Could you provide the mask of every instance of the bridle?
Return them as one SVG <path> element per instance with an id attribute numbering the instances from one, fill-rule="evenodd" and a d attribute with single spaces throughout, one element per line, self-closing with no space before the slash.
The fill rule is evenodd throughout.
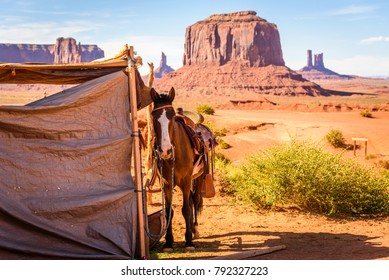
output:
<path id="1" fill-rule="evenodd" d="M 161 163 L 165 160 L 161 158 L 161 152 L 158 146 L 153 147 L 153 166 L 152 168 L 153 178 L 156 174 L 157 169 L 160 177 L 162 197 L 161 205 L 162 203 L 162 215 L 167 216 L 167 222 L 162 222 L 161 226 L 163 229 L 160 234 L 152 234 L 147 226 L 145 226 L 145 230 L 147 235 L 153 240 L 158 240 L 164 235 L 165 235 L 171 222 L 172 218 L 172 208 L 174 188 L 175 185 L 174 180 L 175 172 L 174 167 L 175 161 L 174 148 L 172 145 L 172 156 L 170 159 L 172 168 L 171 169 L 171 175 L 172 179 L 171 186 L 171 201 L 169 207 L 169 211 L 170 212 L 166 213 L 166 207 L 164 198 L 165 196 L 165 189 L 164 187 L 165 181 L 163 178 L 163 163 Z M 153 112 L 163 109 L 170 109 L 174 110 L 173 105 L 166 105 L 154 109 Z"/>
<path id="2" fill-rule="evenodd" d="M 152 110 L 152 113 L 163 109 L 170 109 L 174 111 L 175 111 L 173 106 L 169 104 L 167 105 L 163 105 L 165 106 L 158 107 Z M 158 161 L 164 160 L 161 157 L 159 149 L 159 146 L 155 146 L 153 150 L 154 150 L 155 155 L 157 155 Z M 173 156 L 172 156 L 171 160 L 174 164 L 174 146 L 172 146 L 170 150 L 171 150 Z"/>
<path id="3" fill-rule="evenodd" d="M 152 110 L 152 112 L 153 112 L 163 109 L 167 109 L 168 108 L 174 110 L 174 107 L 171 105 L 165 105 L 160 107 L 159 107 Z"/>

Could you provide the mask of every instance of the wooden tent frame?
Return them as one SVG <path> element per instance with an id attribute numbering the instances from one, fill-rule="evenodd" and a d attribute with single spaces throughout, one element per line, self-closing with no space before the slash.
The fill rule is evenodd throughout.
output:
<path id="1" fill-rule="evenodd" d="M 143 193 L 144 191 L 142 183 L 141 154 L 140 156 L 140 134 L 138 124 L 137 106 L 135 70 L 136 68 L 136 61 L 132 58 L 134 58 L 134 53 L 133 46 L 130 46 L 128 53 L 130 58 L 129 63 L 129 68 L 126 70 L 130 72 L 128 76 L 129 88 L 130 100 L 131 116 L 133 127 L 134 145 L 133 143 L 134 151 L 134 159 L 135 181 L 137 191 L 138 211 L 139 238 L 140 242 L 140 255 L 142 259 L 149 259 L 148 243 L 148 239 L 145 233 L 145 226 L 147 223 L 147 215 L 144 215 L 143 206 Z"/>

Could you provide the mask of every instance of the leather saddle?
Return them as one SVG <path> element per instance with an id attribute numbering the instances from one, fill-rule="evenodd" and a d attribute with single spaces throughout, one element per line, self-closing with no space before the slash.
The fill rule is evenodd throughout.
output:
<path id="1" fill-rule="evenodd" d="M 203 174 L 205 175 L 203 181 L 201 182 L 202 186 L 202 195 L 207 198 L 215 196 L 215 189 L 213 183 L 213 158 L 211 155 L 218 143 L 211 130 L 206 125 L 202 124 L 204 117 L 199 113 L 188 111 L 183 111 L 178 108 L 175 120 L 183 126 L 190 140 L 195 153 L 197 156 L 195 160 L 193 173 L 192 174 L 192 179 L 196 179 Z M 189 114 L 196 116 L 197 122 L 193 121 L 192 118 L 188 117 Z"/>

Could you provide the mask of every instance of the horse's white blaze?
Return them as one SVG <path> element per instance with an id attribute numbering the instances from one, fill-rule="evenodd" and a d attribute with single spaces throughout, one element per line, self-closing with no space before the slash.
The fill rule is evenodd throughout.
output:
<path id="1" fill-rule="evenodd" d="M 161 130 L 161 145 L 162 153 L 163 155 L 167 155 L 168 150 L 171 149 L 172 145 L 170 137 L 168 128 L 169 122 L 169 120 L 166 115 L 166 111 L 164 108 L 163 111 L 161 115 L 158 120 L 159 124 L 160 122 Z"/>

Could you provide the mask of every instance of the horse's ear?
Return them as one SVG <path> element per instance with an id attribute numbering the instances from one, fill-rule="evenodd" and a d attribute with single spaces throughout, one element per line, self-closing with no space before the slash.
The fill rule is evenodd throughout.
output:
<path id="1" fill-rule="evenodd" d="M 159 96 L 155 89 L 153 88 L 151 88 L 150 92 L 151 98 L 153 102 L 157 101 Z"/>
<path id="2" fill-rule="evenodd" d="M 174 102 L 173 101 L 175 97 L 175 91 L 174 87 L 171 87 L 171 88 L 169 92 L 169 98 L 170 102 Z"/>

